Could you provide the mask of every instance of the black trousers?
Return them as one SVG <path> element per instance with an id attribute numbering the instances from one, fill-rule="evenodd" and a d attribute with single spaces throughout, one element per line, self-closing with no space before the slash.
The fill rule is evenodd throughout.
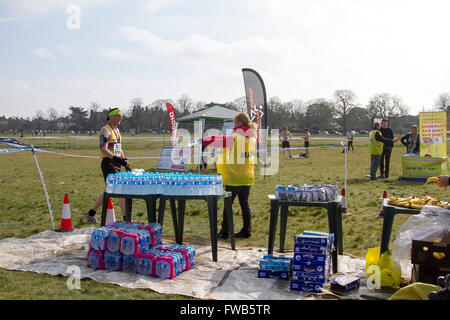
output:
<path id="1" fill-rule="evenodd" d="M 381 156 L 380 165 L 380 173 L 383 175 L 389 176 L 390 158 L 391 158 L 392 148 L 391 146 L 384 146 L 383 148 L 383 152 Z"/>
<path id="2" fill-rule="evenodd" d="M 348 151 L 350 151 L 350 146 L 352 148 L 352 152 L 353 150 L 354 152 L 353 141 L 348 141 Z"/>
<path id="3" fill-rule="evenodd" d="M 250 193 L 251 186 L 230 186 L 226 185 L 224 190 L 232 192 L 232 203 L 233 203 L 237 195 L 239 202 L 242 211 L 243 225 L 241 232 L 247 234 L 251 234 L 251 212 L 248 201 Z M 224 208 L 223 216 L 223 220 L 222 225 L 221 232 L 226 234 L 229 232 L 228 227 L 227 219 L 225 217 L 225 210 Z"/>

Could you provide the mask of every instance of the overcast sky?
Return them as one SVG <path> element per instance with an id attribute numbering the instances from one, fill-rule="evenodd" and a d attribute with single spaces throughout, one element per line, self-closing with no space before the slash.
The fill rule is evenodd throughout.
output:
<path id="1" fill-rule="evenodd" d="M 430 110 L 439 93 L 450 91 L 450 42 L 448 37 L 450 1 L 372 0 L 156 0 L 119 1 L 115 0 L 0 0 L 0 115 L 33 117 L 39 109 L 45 113 L 51 106 L 59 112 L 67 112 L 69 105 L 87 107 L 93 100 L 103 107 L 129 108 L 131 99 L 141 97 L 146 104 L 158 99 L 170 98 L 174 100 L 186 93 L 195 101 L 224 103 L 245 95 L 241 68 L 247 67 L 257 70 L 264 80 L 268 97 L 278 96 L 283 102 L 298 99 L 330 98 L 336 89 L 353 90 L 363 107 L 375 93 L 386 92 L 397 95 L 409 106 L 411 114 Z M 80 9 L 79 30 L 76 25 L 75 12 L 67 9 L 74 4 Z"/>

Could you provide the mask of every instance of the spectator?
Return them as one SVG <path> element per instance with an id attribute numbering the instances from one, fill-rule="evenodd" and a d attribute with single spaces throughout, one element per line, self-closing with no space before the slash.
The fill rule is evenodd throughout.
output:
<path id="1" fill-rule="evenodd" d="M 380 177 L 383 178 L 389 178 L 389 176 L 390 160 L 393 146 L 394 146 L 392 142 L 385 142 L 383 146 L 383 152 L 381 156 L 380 163 Z M 389 126 L 389 122 L 387 118 L 384 118 L 382 121 L 380 131 L 383 137 L 389 139 L 394 139 L 394 136 L 393 131 Z"/>
<path id="2" fill-rule="evenodd" d="M 414 154 L 419 155 L 420 153 L 420 137 L 418 133 L 418 130 L 417 125 L 412 125 L 411 128 L 411 132 L 405 135 L 401 138 L 401 142 L 405 147 L 406 145 L 406 153 L 409 154 Z"/>
<path id="3" fill-rule="evenodd" d="M 383 150 L 383 143 L 388 142 L 396 142 L 400 140 L 400 137 L 394 140 L 385 138 L 382 135 L 380 131 L 380 122 L 375 122 L 373 130 L 369 134 L 369 149 L 371 157 L 370 168 L 370 179 L 373 180 L 377 179 L 376 174 L 380 164 L 380 161 Z"/>

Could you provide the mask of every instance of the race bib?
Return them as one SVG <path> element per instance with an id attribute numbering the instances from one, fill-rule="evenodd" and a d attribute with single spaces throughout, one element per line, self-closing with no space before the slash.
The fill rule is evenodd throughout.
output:
<path id="1" fill-rule="evenodd" d="M 121 143 L 115 143 L 114 146 L 114 155 L 118 157 L 121 157 Z"/>

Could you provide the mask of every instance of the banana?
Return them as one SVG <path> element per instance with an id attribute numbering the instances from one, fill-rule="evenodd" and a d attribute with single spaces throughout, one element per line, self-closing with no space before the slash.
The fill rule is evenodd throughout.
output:
<path id="1" fill-rule="evenodd" d="M 429 205 L 438 206 L 446 209 L 450 209 L 450 202 L 444 201 L 440 201 L 438 197 L 434 198 L 426 194 L 421 197 L 411 196 L 406 198 L 396 197 L 390 197 L 387 204 L 398 206 L 416 209 L 422 209 L 424 205 Z"/>
<path id="2" fill-rule="evenodd" d="M 435 182 L 435 183 L 439 182 L 439 179 L 437 177 L 432 177 L 428 178 L 425 184 L 426 186 L 428 183 Z"/>

